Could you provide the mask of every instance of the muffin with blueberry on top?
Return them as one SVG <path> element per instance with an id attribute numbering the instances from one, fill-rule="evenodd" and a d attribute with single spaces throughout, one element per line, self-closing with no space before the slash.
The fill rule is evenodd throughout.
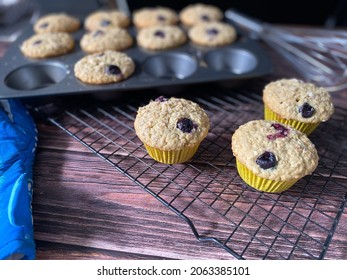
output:
<path id="1" fill-rule="evenodd" d="M 235 28 L 231 25 L 226 23 L 220 22 L 211 22 L 209 23 L 204 23 L 198 24 L 192 27 L 188 32 L 188 36 L 191 41 L 196 44 L 203 46 L 211 47 L 215 47 L 227 45 L 233 43 L 237 37 L 237 33 Z"/>
<path id="2" fill-rule="evenodd" d="M 178 47 L 182 45 L 187 41 L 187 37 L 184 31 L 180 27 L 172 25 L 165 26 L 152 26 L 140 29 L 138 32 L 136 37 L 138 45 L 144 49 L 155 51 L 165 50 Z"/>
<path id="3" fill-rule="evenodd" d="M 210 125 L 209 118 L 205 111 L 197 104 L 189 100 L 181 98 L 166 98 L 161 96 L 145 106 L 139 108 L 135 119 L 134 126 L 137 135 L 144 145 L 149 155 L 156 161 L 167 164 L 183 163 L 191 159 L 196 152 L 200 144 L 208 134 Z"/>
<path id="4" fill-rule="evenodd" d="M 161 25 L 159 26 L 168 25 L 176 25 L 178 22 L 178 16 L 176 12 L 172 9 L 167 7 L 158 6 L 156 7 L 147 7 L 136 10 L 133 14 L 133 21 L 134 25 L 138 28 L 145 28 L 147 27 Z"/>
<path id="5" fill-rule="evenodd" d="M 107 30 L 116 27 L 125 28 L 129 26 L 131 21 L 129 16 L 119 10 L 99 10 L 93 12 L 87 16 L 84 22 L 84 26 L 86 30 L 90 31 L 99 30 Z"/>
<path id="6" fill-rule="evenodd" d="M 122 51 L 129 48 L 133 45 L 134 40 L 130 34 L 127 30 L 122 28 L 115 27 L 107 30 L 97 30 L 85 33 L 82 37 L 80 41 L 80 45 L 82 50 L 87 53 L 93 53 L 102 52 L 107 50 Z"/>
<path id="7" fill-rule="evenodd" d="M 34 34 L 29 38 L 23 41 L 20 46 L 20 50 L 25 57 L 36 59 L 40 59 L 52 57 L 57 57 L 69 53 L 73 50 L 75 43 L 74 39 L 69 33 L 63 32 L 53 32 L 55 33 L 50 33 Z"/>
<path id="8" fill-rule="evenodd" d="M 76 17 L 68 14 L 64 12 L 59 12 L 61 13 L 52 13 L 41 16 L 35 23 L 33 27 L 34 31 L 39 34 L 44 33 L 60 32 L 64 32 L 71 33 L 76 31 L 80 28 L 81 24 L 80 20 Z"/>
<path id="9" fill-rule="evenodd" d="M 263 120 L 254 120 L 241 125 L 232 136 L 231 143 L 232 151 L 236 159 L 237 169 L 240 176 L 247 184 L 256 189 L 264 192 L 279 193 L 285 191 L 291 187 L 300 179 L 307 175 L 311 174 L 316 168 L 319 160 L 316 148 L 306 135 L 290 126 L 275 121 Z"/>
<path id="10" fill-rule="evenodd" d="M 223 12 L 219 7 L 202 3 L 195 3 L 187 6 L 180 11 L 179 16 L 180 21 L 186 26 L 190 27 L 200 23 L 206 23 L 216 21 L 221 21 L 223 18 Z"/>
<path id="11" fill-rule="evenodd" d="M 275 120 L 285 124 L 288 124 L 308 135 L 316 129 L 320 123 L 328 120 L 334 112 L 334 106 L 329 93 L 325 88 L 317 86 L 311 83 L 307 83 L 297 79 L 282 79 L 270 83 L 266 85 L 263 91 L 264 113 L 266 120 Z"/>
<path id="12" fill-rule="evenodd" d="M 107 51 L 99 53 L 91 54 L 85 56 L 76 62 L 74 66 L 74 71 L 75 77 L 79 79 L 82 82 L 88 84 L 107 84 L 120 82 L 130 77 L 134 73 L 135 69 L 135 64 L 132 58 L 125 53 L 111 50 L 107 50 Z"/>

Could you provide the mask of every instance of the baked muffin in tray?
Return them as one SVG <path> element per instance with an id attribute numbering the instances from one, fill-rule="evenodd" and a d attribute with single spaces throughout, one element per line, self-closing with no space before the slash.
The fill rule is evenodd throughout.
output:
<path id="1" fill-rule="evenodd" d="M 121 11 L 117 10 L 99 10 L 93 12 L 86 16 L 85 20 L 84 21 L 84 28 L 89 31 L 98 30 L 104 30 L 109 29 L 115 27 L 125 28 L 129 26 L 131 22 L 131 21 L 130 17 Z"/>
<path id="2" fill-rule="evenodd" d="M 182 24 L 189 27 L 201 23 L 205 23 L 215 21 L 221 21 L 223 18 L 223 13 L 221 9 L 216 6 L 200 3 L 194 3 L 196 4 L 191 4 L 182 9 L 179 14 L 179 18 Z"/>
<path id="3" fill-rule="evenodd" d="M 139 29 L 137 35 L 137 44 L 141 47 L 145 49 L 152 50 L 164 50 L 174 48 L 183 45 L 187 41 L 187 37 L 184 31 L 180 27 L 176 26 L 170 26 L 155 26 Z"/>
<path id="4" fill-rule="evenodd" d="M 189 39 L 194 43 L 202 46 L 213 47 L 224 46 L 233 43 L 237 37 L 237 33 L 235 29 L 232 25 L 226 23 L 220 22 L 210 22 L 208 23 L 201 23 L 196 25 L 189 29 L 188 34 Z"/>
<path id="5" fill-rule="evenodd" d="M 29 58 L 42 59 L 51 57 L 55 57 L 71 52 L 74 48 L 75 42 L 73 37 L 69 33 L 63 32 L 56 32 L 54 33 L 47 33 L 35 34 L 31 36 L 31 37 L 27 39 L 20 45 L 20 49 L 23 55 Z"/>
<path id="6" fill-rule="evenodd" d="M 102 53 L 90 54 L 85 56 L 75 63 L 74 68 L 74 73 L 76 77 L 81 81 L 88 84 L 105 84 L 116 83 L 124 80 L 131 76 L 135 70 L 135 64 L 132 58 L 126 54 L 122 52 L 108 50 Z"/>
<path id="7" fill-rule="evenodd" d="M 35 23 L 33 27 L 34 31 L 37 33 L 64 32 L 66 32 L 71 33 L 76 31 L 81 27 L 81 23 L 79 19 L 76 17 L 63 12 L 61 13 L 53 13 L 47 14 L 39 18 Z"/>
<path id="8" fill-rule="evenodd" d="M 89 32 L 83 35 L 80 41 L 80 45 L 82 50 L 87 53 L 91 53 L 102 52 L 108 50 L 122 51 L 129 48 L 133 45 L 134 41 L 132 37 L 127 30 L 121 28 L 115 27 L 110 29 L 104 30 L 97 30 Z"/>
<path id="9" fill-rule="evenodd" d="M 133 23 L 135 27 L 140 28 L 144 28 L 152 26 L 161 25 L 174 25 L 178 23 L 178 17 L 177 13 L 173 9 L 166 7 L 156 6 L 158 7 L 147 7 L 137 10 L 133 12 Z"/>

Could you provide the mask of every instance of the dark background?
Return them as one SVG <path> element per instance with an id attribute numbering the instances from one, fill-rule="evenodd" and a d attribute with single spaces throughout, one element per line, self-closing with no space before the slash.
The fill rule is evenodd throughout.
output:
<path id="1" fill-rule="evenodd" d="M 223 10 L 230 8 L 233 8 L 249 15 L 263 20 L 272 23 L 308 24 L 311 25 L 324 25 L 327 18 L 335 14 L 335 11 L 339 5 L 344 6 L 345 0 L 326 0 L 320 1 L 306 0 L 297 1 L 299 0 L 276 0 L 267 0 L 263 1 L 259 0 L 218 1 L 189 1 L 175 0 L 173 1 L 165 1 L 165 5 L 173 8 L 179 10 L 191 3 L 198 2 L 210 4 L 218 6 Z M 130 0 L 128 2 L 132 9 L 136 9 L 142 6 L 157 5 L 163 5 L 163 1 L 144 1 Z"/>
<path id="2" fill-rule="evenodd" d="M 344 25 L 345 23 L 347 9 L 346 8 L 346 0 L 281 0 L 267 0 L 263 1 L 259 0 L 218 1 L 208 1 L 204 0 L 198 1 L 179 0 L 169 1 L 145 1 L 131 0 L 127 2 L 132 9 L 136 9 L 145 6 L 165 5 L 173 8 L 179 10 L 191 3 L 198 2 L 210 4 L 218 6 L 224 11 L 229 8 L 233 8 L 248 15 L 262 20 L 271 23 L 303 24 L 310 25 L 318 25 L 322 26 L 327 25 Z"/>
<path id="3" fill-rule="evenodd" d="M 307 25 L 324 26 L 330 27 L 347 25 L 347 9 L 346 0 L 282 0 L 266 0 L 262 1 L 258 0 L 215 1 L 209 1 L 203 0 L 199 1 L 177 0 L 170 1 L 148 0 L 128 0 L 128 4 L 131 10 L 137 9 L 143 7 L 158 6 L 156 5 L 167 6 L 179 10 L 191 3 L 198 3 L 196 2 L 211 4 L 218 6 L 224 11 L 229 8 L 233 8 L 245 14 L 270 23 L 299 24 Z M 104 0 L 72 0 L 66 1 L 62 0 L 58 1 L 38 0 L 39 4 L 47 10 L 62 10 L 67 5 L 71 8 L 81 10 L 100 5 L 112 1 Z"/>

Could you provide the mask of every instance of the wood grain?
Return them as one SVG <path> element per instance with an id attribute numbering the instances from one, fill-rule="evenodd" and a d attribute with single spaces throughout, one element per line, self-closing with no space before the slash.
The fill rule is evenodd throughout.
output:
<path id="1" fill-rule="evenodd" d="M 232 257 L 222 249 L 207 243 L 202 244 L 197 241 L 188 226 L 179 218 L 150 195 L 130 180 L 120 174 L 80 144 L 74 149 L 76 141 L 55 127 L 48 128 L 44 124 L 45 134 L 40 137 L 35 166 L 35 190 L 33 202 L 33 209 L 35 225 L 35 238 L 38 242 L 38 258 L 90 258 L 89 253 L 95 251 L 98 259 L 116 258 L 125 259 L 127 253 L 133 258 L 140 258 L 207 259 L 211 258 L 232 259 Z M 65 249 L 67 255 L 51 255 L 47 253 L 47 244 L 60 244 L 64 248 L 71 248 L 64 245 L 72 245 L 71 249 Z M 76 253 L 73 248 L 84 248 L 82 252 Z M 39 132 L 43 129 L 39 124 Z"/>
<path id="2" fill-rule="evenodd" d="M 37 240 L 65 248 L 69 258 L 89 258 L 72 252 L 74 248 L 86 253 L 91 252 L 99 258 L 123 258 L 129 252 L 129 258 L 203 259 L 233 259 L 233 257 L 213 242 L 198 242 L 195 238 L 187 224 L 131 180 L 120 173 L 109 164 L 92 153 L 85 147 L 54 126 L 38 121 L 41 133 L 35 172 L 35 193 L 33 206 Z M 242 192 L 241 180 L 231 179 L 227 167 L 223 168 L 226 159 L 211 157 L 211 161 L 222 169 L 213 171 L 210 167 L 203 166 L 203 161 L 196 160 L 193 167 L 183 165 L 173 170 L 160 164 L 152 165 L 143 151 L 137 151 L 139 156 L 150 165 L 151 169 L 142 164 L 137 164 L 132 151 L 128 157 L 126 151 L 121 151 L 116 155 L 112 152 L 115 147 L 95 136 L 92 130 L 79 129 L 77 124 L 68 128 L 95 149 L 100 149 L 106 144 L 107 149 L 102 149 L 104 156 L 114 155 L 110 160 L 117 163 L 140 183 L 146 185 L 150 182 L 150 190 L 156 193 L 160 192 L 162 198 L 191 218 L 201 236 L 213 236 L 226 243 L 237 253 L 248 259 L 268 258 L 273 259 L 290 257 L 295 259 L 318 258 L 321 252 L 338 209 L 341 197 L 345 192 L 344 187 L 330 186 L 337 196 L 326 194 L 317 201 L 321 191 L 315 192 L 306 181 L 301 182 L 279 201 L 276 195 L 259 196 L 256 192 Z M 345 258 L 347 250 L 344 238 L 346 226 L 346 213 L 343 213 L 325 258 Z M 213 135 L 203 145 L 202 149 L 214 154 L 229 154 L 224 149 L 229 149 L 229 134 L 214 140 Z M 324 185 L 329 179 L 329 169 L 322 165 L 313 179 L 312 187 Z M 346 178 L 343 164 L 340 173 L 333 181 L 345 187 Z M 187 186 L 183 195 L 171 179 Z M 217 213 L 205 207 L 212 204 L 215 209 L 226 209 L 223 213 Z M 109 139 L 114 139 L 107 130 L 97 128 L 99 132 L 106 134 Z M 127 140 L 119 138 L 116 145 L 126 146 Z M 234 190 L 225 188 L 225 181 L 234 184 Z M 100 116 L 100 122 L 112 126 L 108 119 Z M 225 130 L 224 123 L 219 123 L 217 129 Z M 124 131 L 131 140 L 136 138 L 127 131 Z M 336 155 L 330 154 L 328 160 L 336 160 Z M 192 201 L 188 193 L 199 198 Z M 306 186 L 306 193 L 302 193 L 302 186 Z M 159 176 L 162 172 L 169 180 Z M 193 184 L 189 178 L 197 178 Z M 322 154 L 330 152 L 321 149 Z M 199 155 L 206 160 L 206 154 Z M 224 119 L 217 114 L 216 119 Z M 206 167 L 207 173 L 201 172 Z M 291 246 L 296 249 L 291 252 Z M 331 162 L 325 164 L 330 167 Z M 310 220 L 305 219 L 311 215 Z M 206 192 L 207 186 L 210 192 Z"/>

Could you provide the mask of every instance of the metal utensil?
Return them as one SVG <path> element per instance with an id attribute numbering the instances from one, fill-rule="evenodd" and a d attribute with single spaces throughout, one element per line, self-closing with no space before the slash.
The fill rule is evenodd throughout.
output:
<path id="1" fill-rule="evenodd" d="M 326 30 L 323 34 L 321 31 L 304 28 L 287 28 L 276 26 L 253 19 L 238 12 L 232 9 L 228 9 L 225 13 L 226 18 L 235 24 L 248 31 L 252 36 L 256 36 L 262 40 L 279 53 L 293 65 L 305 80 L 313 82 L 326 88 L 331 92 L 341 90 L 347 88 L 347 32 L 339 30 Z"/>
<path id="2" fill-rule="evenodd" d="M 130 16 L 131 13 L 128 5 L 127 0 L 115 0 L 116 4 L 116 5 L 120 11 L 121 11 L 127 15 Z"/>

